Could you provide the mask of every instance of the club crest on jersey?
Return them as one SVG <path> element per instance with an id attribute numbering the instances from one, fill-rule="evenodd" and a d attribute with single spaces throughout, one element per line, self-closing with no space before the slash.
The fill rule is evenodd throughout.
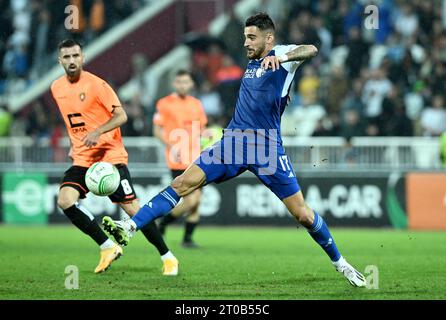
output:
<path id="1" fill-rule="evenodd" d="M 86 97 L 85 93 L 80 93 L 80 95 L 79 96 L 81 101 L 83 102 L 84 101 Z"/>
<path id="2" fill-rule="evenodd" d="M 266 72 L 266 70 L 262 68 L 258 68 L 256 72 L 256 77 L 259 78 L 265 74 Z"/>

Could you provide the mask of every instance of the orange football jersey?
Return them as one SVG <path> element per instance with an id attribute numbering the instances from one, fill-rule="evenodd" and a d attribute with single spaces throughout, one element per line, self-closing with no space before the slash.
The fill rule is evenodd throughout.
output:
<path id="1" fill-rule="evenodd" d="M 102 79 L 91 73 L 83 70 L 79 79 L 76 83 L 70 83 L 65 74 L 53 82 L 51 86 L 51 92 L 58 106 L 66 126 L 71 143 L 72 151 L 73 165 L 88 167 L 95 162 L 100 161 L 104 161 L 116 164 L 121 163 L 128 164 L 128 155 L 123 145 L 120 128 L 117 128 L 101 135 L 97 145 L 88 149 L 82 141 L 85 136 L 107 122 L 112 116 L 112 111 L 115 106 L 121 106 L 119 99 L 113 89 Z"/>
<path id="2" fill-rule="evenodd" d="M 175 170 L 184 170 L 200 155 L 200 144 L 201 130 L 207 125 L 207 118 L 200 100 L 190 96 L 182 98 L 176 94 L 171 94 L 159 100 L 156 107 L 157 109 L 153 119 L 153 123 L 162 127 L 165 141 L 169 141 L 165 152 L 168 168 Z"/>

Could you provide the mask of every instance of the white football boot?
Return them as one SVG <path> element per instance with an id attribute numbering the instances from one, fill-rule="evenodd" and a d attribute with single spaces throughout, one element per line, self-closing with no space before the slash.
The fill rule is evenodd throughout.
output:
<path id="1" fill-rule="evenodd" d="M 130 240 L 136 232 L 136 227 L 132 224 L 130 219 L 124 220 L 113 220 L 111 217 L 105 216 L 102 222 L 105 231 L 106 231 L 113 236 L 118 243 L 123 246 L 126 246 Z"/>
<path id="2" fill-rule="evenodd" d="M 366 285 L 366 280 L 364 276 L 352 266 L 342 257 L 341 257 L 339 261 L 335 263 L 332 264 L 334 264 L 337 271 L 343 274 L 343 275 L 349 282 L 352 286 L 359 287 L 365 287 Z"/>

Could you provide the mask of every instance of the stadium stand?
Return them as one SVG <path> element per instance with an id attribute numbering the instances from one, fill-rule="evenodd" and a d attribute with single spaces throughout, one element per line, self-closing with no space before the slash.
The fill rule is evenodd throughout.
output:
<path id="1" fill-rule="evenodd" d="M 432 1 L 375 1 L 380 13 L 379 29 L 363 29 L 366 1 L 285 1 L 259 0 L 258 4 L 272 15 L 277 24 L 279 43 L 313 43 L 319 48 L 319 56 L 300 67 L 292 89 L 292 99 L 284 115 L 282 123 L 283 134 L 290 137 L 343 137 L 339 148 L 364 141 L 378 141 L 385 146 L 390 141 L 399 141 L 403 160 L 412 159 L 416 163 L 440 165 L 439 149 L 441 134 L 446 131 L 446 113 L 443 88 L 446 76 L 444 52 L 446 40 L 444 29 L 446 19 L 441 10 L 436 10 Z M 54 44 L 68 34 L 62 27 L 64 16 L 61 12 L 62 4 L 80 4 L 80 1 L 41 1 L 23 0 L 10 2 L 2 0 L 2 7 L 9 8 L 1 12 L 2 30 L 0 41 L 0 55 L 2 62 L 0 85 L 0 93 L 17 95 L 35 81 L 42 70 L 54 65 Z M 190 26 L 197 22 L 181 20 L 189 26 L 176 45 L 187 45 L 190 51 L 188 64 L 197 83 L 195 95 L 201 99 L 208 114 L 223 125 L 231 118 L 243 69 L 247 61 L 244 54 L 242 30 L 244 17 L 255 9 L 241 15 L 226 4 L 225 24 L 218 35 L 206 32 L 201 26 L 195 29 Z M 5 104 L 2 108 L 1 132 L 3 136 L 46 138 L 56 146 L 64 135 L 57 113 L 45 112 L 50 107 L 47 99 L 38 98 L 22 111 L 12 114 Z M 91 44 L 107 29 L 114 26 L 140 8 L 149 5 L 151 1 L 81 1 L 81 29 L 71 35 Z M 155 101 L 168 91 L 169 75 L 140 86 L 136 93 L 124 98 L 131 121 L 123 128 L 124 136 L 143 137 L 151 135 L 150 119 L 153 114 Z M 140 78 L 146 69 L 157 65 L 157 58 L 153 59 L 142 53 L 137 52 L 131 56 L 129 80 Z M 363 140 L 354 137 L 419 137 L 433 138 L 417 140 L 404 139 L 384 140 Z M 427 155 L 418 155 L 420 145 L 431 146 Z M 379 148 L 375 142 L 368 143 L 356 147 Z M 124 83 L 111 81 L 117 86 Z"/>

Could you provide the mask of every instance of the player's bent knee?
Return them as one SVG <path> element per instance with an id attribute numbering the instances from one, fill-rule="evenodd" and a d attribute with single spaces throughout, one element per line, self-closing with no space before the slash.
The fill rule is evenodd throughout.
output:
<path id="1" fill-rule="evenodd" d="M 197 210 L 196 212 L 194 212 L 190 214 L 186 217 L 186 222 L 195 223 L 199 223 L 200 219 L 200 216 Z"/>
<path id="2" fill-rule="evenodd" d="M 60 209 L 65 210 L 69 208 L 74 205 L 76 201 L 72 199 L 69 197 L 63 196 L 59 196 L 57 200 L 57 204 Z"/>
<path id="3" fill-rule="evenodd" d="M 187 189 L 187 187 L 185 184 L 184 178 L 180 176 L 178 176 L 172 181 L 171 186 L 177 193 L 177 194 L 181 196 Z"/>
<path id="4" fill-rule="evenodd" d="M 190 204 L 192 208 L 193 209 L 197 208 L 200 204 L 200 195 L 199 190 L 195 190 L 190 196 Z"/>
<path id="5" fill-rule="evenodd" d="M 183 198 L 183 201 L 185 208 L 186 211 L 192 211 L 196 209 L 198 207 L 199 203 L 199 198 L 195 197 L 195 193 L 193 192 Z"/>
<path id="6" fill-rule="evenodd" d="M 179 196 L 184 196 L 189 194 L 195 190 L 198 186 L 196 186 L 195 179 L 191 178 L 192 177 L 187 177 L 183 175 L 181 175 L 174 179 L 171 185 L 174 190 L 176 191 Z"/>
<path id="7" fill-rule="evenodd" d="M 194 199 L 190 202 L 189 206 L 189 210 L 193 212 L 198 210 L 200 203 L 200 201 L 195 199 Z"/>
<path id="8" fill-rule="evenodd" d="M 301 224 L 306 227 L 310 227 L 313 223 L 314 217 L 312 214 L 312 210 L 305 206 L 299 206 L 298 208 L 293 214 L 300 224 Z"/>

